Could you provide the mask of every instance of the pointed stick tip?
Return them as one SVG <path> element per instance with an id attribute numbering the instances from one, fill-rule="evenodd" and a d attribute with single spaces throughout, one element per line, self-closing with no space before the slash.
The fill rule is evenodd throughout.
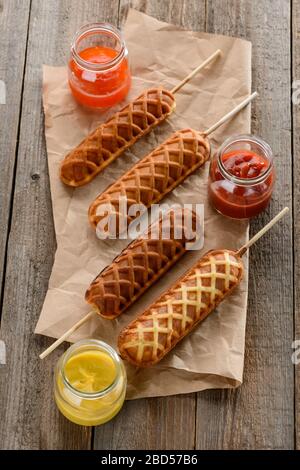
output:
<path id="1" fill-rule="evenodd" d="M 268 231 L 286 214 L 289 212 L 289 207 L 285 206 L 287 207 L 284 208 L 272 219 L 244 245 L 238 250 L 236 251 L 236 255 L 241 258 L 251 246 Z"/>
<path id="2" fill-rule="evenodd" d="M 249 104 L 252 100 L 258 96 L 258 94 L 256 91 L 243 100 L 237 105 L 229 112 L 227 113 L 222 117 L 214 124 L 207 129 L 202 133 L 204 137 L 208 136 L 224 123 L 229 120 L 233 117 L 240 111 Z"/>
<path id="3" fill-rule="evenodd" d="M 39 359 L 43 359 L 46 357 L 53 351 L 61 344 L 69 338 L 69 336 L 90 319 L 96 312 L 95 310 L 92 310 L 76 323 L 59 338 L 51 345 L 39 355 Z"/>
<path id="4" fill-rule="evenodd" d="M 189 74 L 171 90 L 171 93 L 174 94 L 177 92 L 187 83 L 199 72 L 208 65 L 222 53 L 223 52 L 219 49 L 218 49 L 199 65 Z"/>

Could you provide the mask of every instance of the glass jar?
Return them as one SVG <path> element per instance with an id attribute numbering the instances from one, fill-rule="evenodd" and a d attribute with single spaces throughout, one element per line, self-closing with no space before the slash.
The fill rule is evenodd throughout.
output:
<path id="1" fill-rule="evenodd" d="M 112 25 L 104 23 L 95 23 L 83 26 L 76 34 L 71 45 L 71 55 L 68 66 L 68 75 L 69 85 L 76 100 L 83 105 L 95 108 L 109 107 L 119 102 L 125 98 L 130 88 L 131 82 L 131 78 L 128 60 L 128 53 L 125 42 L 121 35 L 120 31 Z"/>
<path id="2" fill-rule="evenodd" d="M 227 139 L 216 152 L 212 159 L 210 166 L 208 189 L 209 200 L 218 212 L 226 216 L 237 219 L 242 219 L 254 217 L 264 210 L 267 206 L 271 197 L 275 180 L 275 172 L 273 164 L 273 157 L 271 149 L 268 144 L 258 137 L 250 135 L 239 135 Z"/>
<path id="3" fill-rule="evenodd" d="M 54 395 L 56 403 L 59 409 L 64 416 L 74 423 L 86 426 L 93 426 L 102 424 L 112 419 L 121 410 L 125 397 L 127 380 L 124 366 L 116 351 L 104 342 L 90 339 L 80 341 L 71 346 L 61 357 L 58 362 L 55 369 L 54 386 Z"/>

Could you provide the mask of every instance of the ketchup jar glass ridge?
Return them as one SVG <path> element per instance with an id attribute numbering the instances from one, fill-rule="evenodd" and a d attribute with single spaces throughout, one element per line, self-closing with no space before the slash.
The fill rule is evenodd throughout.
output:
<path id="1" fill-rule="evenodd" d="M 119 30 L 110 24 L 102 23 L 95 23 L 82 26 L 75 35 L 71 47 L 70 59 L 68 65 L 68 79 L 70 88 L 75 99 L 81 104 L 89 107 L 98 108 L 109 107 L 119 102 L 125 98 L 130 88 L 131 82 L 131 77 L 128 59 L 128 51 L 124 40 Z"/>
<path id="2" fill-rule="evenodd" d="M 244 219 L 256 216 L 266 208 L 271 198 L 275 180 L 275 174 L 272 151 L 269 145 L 260 138 L 252 135 L 238 135 L 227 139 L 221 146 L 214 155 L 211 162 L 210 167 L 208 189 L 209 200 L 218 212 L 226 216 L 236 219 Z"/>

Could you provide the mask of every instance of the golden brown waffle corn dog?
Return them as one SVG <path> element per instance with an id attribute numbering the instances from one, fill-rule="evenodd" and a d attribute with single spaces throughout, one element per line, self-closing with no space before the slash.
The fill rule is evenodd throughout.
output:
<path id="1" fill-rule="evenodd" d="M 93 228 L 96 229 L 99 222 L 108 216 L 116 216 L 116 223 L 118 234 L 122 215 L 120 208 L 120 197 L 127 197 L 127 211 L 134 204 L 142 204 L 148 208 L 153 204 L 157 203 L 167 194 L 182 182 L 192 173 L 209 159 L 210 155 L 210 141 L 201 134 L 203 133 L 190 129 L 185 129 L 176 132 L 167 140 L 151 153 L 143 158 L 106 190 L 96 198 L 89 208 L 89 219 Z M 113 211 L 106 211 L 101 215 L 97 215 L 99 208 L 109 204 Z M 127 224 L 133 221 L 135 217 L 126 215 L 126 220 Z"/>
<path id="2" fill-rule="evenodd" d="M 242 279 L 244 267 L 241 259 L 235 252 L 228 250 L 215 250 L 209 252 L 202 258 L 181 278 L 168 290 L 161 296 L 141 315 L 122 330 L 119 336 L 118 345 L 122 358 L 139 367 L 146 367 L 158 363 L 183 338 L 194 329 L 196 325 L 207 317 L 225 297 L 229 295 Z"/>
<path id="3" fill-rule="evenodd" d="M 100 125 L 95 131 L 86 138 L 73 150 L 66 156 L 62 162 L 60 170 L 61 180 L 67 185 L 75 187 L 81 186 L 86 184 L 90 181 L 123 152 L 132 145 L 140 138 L 148 133 L 156 126 L 169 116 L 176 107 L 174 95 L 161 87 L 146 90 L 140 96 L 117 113 L 105 123 Z"/>
<path id="4" fill-rule="evenodd" d="M 169 270 L 186 251 L 186 242 L 194 242 L 196 237 L 188 240 L 184 215 L 192 217 L 190 229 L 195 233 L 196 227 L 196 214 L 191 211 L 180 209 L 171 210 L 150 226 L 145 234 L 132 242 L 116 257 L 114 261 L 99 274 L 91 284 L 85 295 L 86 301 L 95 308 L 98 314 L 108 319 L 115 319 L 130 306 L 152 285 L 164 274 Z M 175 239 L 176 231 L 182 237 Z M 169 238 L 164 238 L 166 232 L 169 232 Z"/>

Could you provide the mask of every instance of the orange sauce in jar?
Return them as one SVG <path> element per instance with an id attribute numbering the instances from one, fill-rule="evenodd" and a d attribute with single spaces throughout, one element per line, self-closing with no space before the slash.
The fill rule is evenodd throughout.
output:
<path id="1" fill-rule="evenodd" d="M 83 27 L 75 36 L 71 50 L 71 56 L 68 66 L 68 79 L 70 88 L 75 99 L 82 105 L 94 108 L 101 108 L 111 106 L 121 101 L 126 97 L 131 85 L 131 78 L 128 60 L 128 54 L 125 43 L 117 29 L 110 25 L 102 24 L 96 24 Z"/>

